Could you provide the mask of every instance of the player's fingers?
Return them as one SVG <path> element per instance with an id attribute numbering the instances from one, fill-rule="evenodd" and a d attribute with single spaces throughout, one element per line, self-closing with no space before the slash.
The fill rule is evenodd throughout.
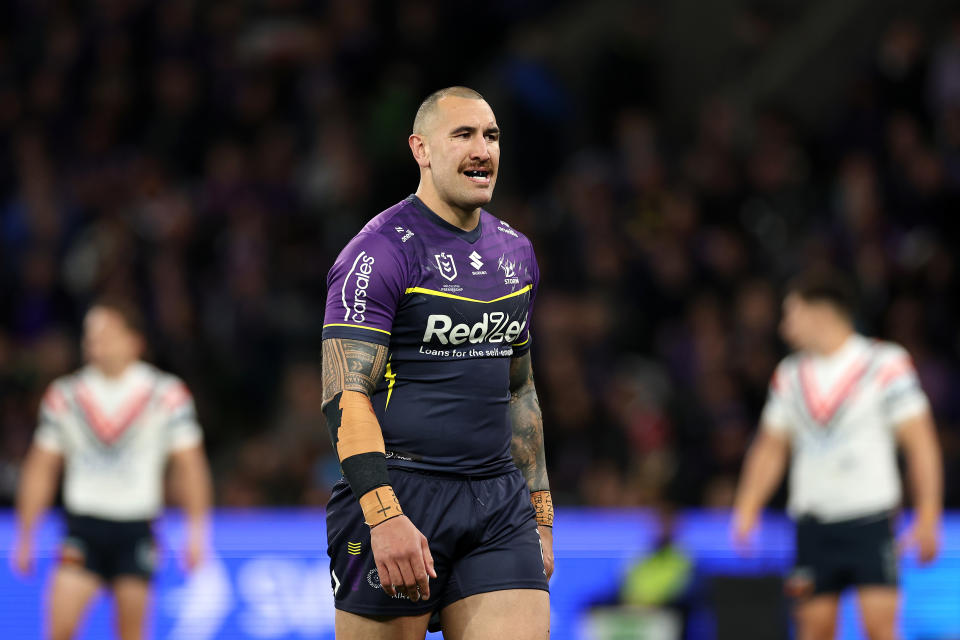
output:
<path id="1" fill-rule="evenodd" d="M 732 545 L 739 556 L 743 556 L 747 555 L 749 551 L 749 537 L 741 530 L 733 530 L 731 537 Z"/>
<path id="2" fill-rule="evenodd" d="M 899 536 L 896 541 L 896 547 L 898 555 L 904 555 L 913 545 L 913 531 L 909 529 Z"/>
<path id="3" fill-rule="evenodd" d="M 398 566 L 402 578 L 404 590 L 410 600 L 414 602 L 419 601 L 420 597 L 420 593 L 417 587 L 417 581 L 415 577 L 415 573 L 409 559 L 400 559 Z"/>
<path id="4" fill-rule="evenodd" d="M 743 518 L 739 516 L 735 516 L 731 525 L 729 533 L 730 539 L 736 550 L 742 554 L 748 546 L 752 528 L 748 522 Z"/>
<path id="5" fill-rule="evenodd" d="M 192 549 L 188 554 L 188 570 L 193 571 L 202 563 L 203 553 L 198 549 Z"/>
<path id="6" fill-rule="evenodd" d="M 734 526 L 729 529 L 728 536 L 729 540 L 735 548 L 741 546 L 742 542 L 741 534 L 738 528 Z"/>
<path id="7" fill-rule="evenodd" d="M 419 595 L 424 600 L 429 599 L 429 579 L 423 557 L 422 551 L 411 558 L 411 567 L 413 569 Z"/>
<path id="8" fill-rule="evenodd" d="M 14 560 L 14 565 L 18 573 L 22 576 L 28 576 L 32 571 L 32 555 L 27 551 L 20 549 L 16 554 Z"/>
<path id="9" fill-rule="evenodd" d="M 921 563 L 926 564 L 930 563 L 936 558 L 937 552 L 937 542 L 933 539 L 926 539 L 920 546 L 920 557 Z"/>
<path id="10" fill-rule="evenodd" d="M 392 598 L 396 593 L 394 586 L 394 581 L 390 571 L 385 563 L 377 562 L 376 563 L 381 586 L 386 594 Z"/>
<path id="11" fill-rule="evenodd" d="M 406 595 L 406 589 L 405 582 L 400 569 L 396 562 L 391 562 L 389 565 L 389 572 L 391 580 L 391 595 L 395 596 L 399 594 Z"/>
<path id="12" fill-rule="evenodd" d="M 430 552 L 428 540 L 421 533 L 421 548 L 424 565 L 430 577 L 437 578 L 434 561 Z"/>

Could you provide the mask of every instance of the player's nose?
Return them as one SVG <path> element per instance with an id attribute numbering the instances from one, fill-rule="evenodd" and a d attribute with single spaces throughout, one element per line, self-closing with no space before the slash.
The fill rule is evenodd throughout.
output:
<path id="1" fill-rule="evenodd" d="M 487 161 L 490 157 L 490 150 L 487 140 L 482 136 L 475 136 L 470 147 L 470 158 L 473 160 L 480 160 Z"/>

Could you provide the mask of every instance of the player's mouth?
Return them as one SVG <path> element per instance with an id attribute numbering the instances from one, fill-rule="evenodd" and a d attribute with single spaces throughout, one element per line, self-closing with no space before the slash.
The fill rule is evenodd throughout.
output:
<path id="1" fill-rule="evenodd" d="M 468 169 L 463 171 L 463 175 L 469 180 L 479 185 L 489 185 L 490 183 L 493 172 L 491 170 L 484 168 L 479 169 Z"/>

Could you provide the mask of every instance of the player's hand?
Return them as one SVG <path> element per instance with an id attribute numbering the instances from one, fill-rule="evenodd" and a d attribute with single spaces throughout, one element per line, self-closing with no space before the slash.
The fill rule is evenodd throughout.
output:
<path id="1" fill-rule="evenodd" d="M 917 551 L 919 562 L 923 564 L 928 564 L 935 560 L 939 551 L 939 522 L 934 522 L 916 520 L 902 536 L 899 544 L 901 552 L 915 548 Z"/>
<path id="2" fill-rule="evenodd" d="M 731 537 L 734 548 L 740 555 L 746 555 L 749 551 L 752 543 L 752 539 L 757 525 L 758 515 L 757 511 L 750 509 L 735 509 L 731 529 Z"/>
<path id="3" fill-rule="evenodd" d="M 538 525 L 538 529 L 540 537 L 541 549 L 543 560 L 545 573 L 548 581 L 549 581 L 554 571 L 553 533 L 552 527 L 542 525 Z"/>
<path id="4" fill-rule="evenodd" d="M 25 536 L 21 536 L 17 541 L 11 559 L 12 567 L 15 573 L 21 576 L 27 576 L 32 574 L 34 569 L 34 559 L 33 546 L 31 540 Z"/>
<path id="5" fill-rule="evenodd" d="M 198 534 L 190 534 L 188 538 L 183 557 L 184 564 L 188 572 L 192 572 L 204 562 L 206 558 L 206 545 L 203 536 Z"/>
<path id="6" fill-rule="evenodd" d="M 387 520 L 371 528 L 371 546 L 382 586 L 386 594 L 393 597 L 398 591 L 406 596 L 413 602 L 430 599 L 429 577 L 437 577 L 426 537 L 419 531 L 407 517 L 402 515 Z"/>

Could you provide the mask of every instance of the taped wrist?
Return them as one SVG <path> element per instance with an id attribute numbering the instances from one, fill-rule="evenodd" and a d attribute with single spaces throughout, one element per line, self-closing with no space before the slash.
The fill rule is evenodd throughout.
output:
<path id="1" fill-rule="evenodd" d="M 365 394 L 347 390 L 336 395 L 323 409 L 334 447 L 337 452 L 343 474 L 361 505 L 367 524 L 372 526 L 403 513 L 391 487 L 385 457 L 385 446 L 381 430 L 369 398 Z"/>
<path id="2" fill-rule="evenodd" d="M 362 496 L 359 500 L 360 505 L 364 515 L 365 522 L 368 526 L 373 527 L 385 521 L 403 514 L 401 507 L 391 486 L 387 485 L 373 489 Z"/>
<path id="3" fill-rule="evenodd" d="M 540 525 L 552 527 L 554 520 L 554 511 L 551 492 L 548 490 L 540 490 L 531 493 L 531 502 L 535 510 L 535 516 L 537 524 Z"/>

